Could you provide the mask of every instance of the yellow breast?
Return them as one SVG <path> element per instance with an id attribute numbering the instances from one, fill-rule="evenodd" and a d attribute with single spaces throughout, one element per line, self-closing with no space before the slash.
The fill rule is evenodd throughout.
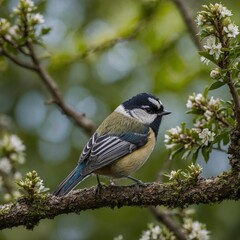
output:
<path id="1" fill-rule="evenodd" d="M 155 137 L 154 133 L 150 128 L 150 133 L 149 135 L 147 144 L 127 155 L 108 166 L 107 166 L 96 171 L 95 173 L 108 176 L 115 178 L 127 177 L 139 169 L 146 161 L 152 152 L 155 145 Z"/>

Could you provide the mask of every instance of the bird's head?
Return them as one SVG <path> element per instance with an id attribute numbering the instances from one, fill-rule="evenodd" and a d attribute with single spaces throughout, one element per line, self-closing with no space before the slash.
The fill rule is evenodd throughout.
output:
<path id="1" fill-rule="evenodd" d="M 156 97 L 151 94 L 147 93 L 141 93 L 124 102 L 114 111 L 116 111 L 140 122 L 143 124 L 149 125 L 154 124 L 155 121 L 159 122 L 158 126 L 158 128 L 161 121 L 162 116 L 165 115 L 170 114 L 171 112 L 164 110 L 164 108 L 162 102 Z"/>

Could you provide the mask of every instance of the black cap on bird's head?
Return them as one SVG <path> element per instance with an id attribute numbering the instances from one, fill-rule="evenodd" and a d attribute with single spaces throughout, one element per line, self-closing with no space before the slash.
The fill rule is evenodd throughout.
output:
<path id="1" fill-rule="evenodd" d="M 151 94 L 147 93 L 140 93 L 129 99 L 121 104 L 123 105 L 125 109 L 130 110 L 138 108 L 145 110 L 150 113 L 156 113 L 160 116 L 166 115 L 172 113 L 168 111 L 165 111 L 162 103 L 158 98 Z"/>
<path id="2" fill-rule="evenodd" d="M 125 111 L 132 117 L 136 119 L 142 123 L 145 124 L 149 125 L 153 130 L 155 134 L 155 136 L 157 136 L 159 127 L 161 122 L 162 116 L 170 114 L 171 112 L 164 110 L 164 108 L 162 102 L 156 97 L 151 94 L 147 93 L 140 93 L 133 97 L 122 103 L 122 105 Z"/>

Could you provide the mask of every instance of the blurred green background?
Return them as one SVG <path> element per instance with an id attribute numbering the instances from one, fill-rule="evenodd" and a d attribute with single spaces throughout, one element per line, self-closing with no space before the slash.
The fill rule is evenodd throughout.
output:
<path id="1" fill-rule="evenodd" d="M 186 101 L 191 92 L 202 92 L 211 81 L 209 77 L 210 66 L 205 66 L 200 63 L 200 58 L 179 12 L 173 2 L 169 0 L 160 0 L 157 5 L 154 1 L 146 1 L 124 0 L 119 1 L 101 0 L 78 0 L 64 1 L 51 0 L 47 1 L 35 1 L 45 18 L 45 25 L 52 27 L 51 33 L 45 37 L 46 49 L 49 56 L 44 62 L 50 73 L 62 90 L 65 100 L 76 110 L 84 113 L 98 125 L 119 103 L 131 96 L 140 92 L 152 92 L 162 100 L 166 109 L 173 113 L 165 118 L 161 126 L 157 145 L 148 162 L 134 176 L 146 182 L 157 180 L 160 171 L 168 171 L 179 168 L 185 168 L 189 163 L 180 159 L 169 161 L 167 152 L 164 147 L 164 132 L 168 129 L 177 125 L 184 121 L 190 124 L 192 119 L 190 115 L 186 115 Z M 13 131 L 22 138 L 27 148 L 27 162 L 20 170 L 23 175 L 34 168 L 44 180 L 44 185 L 53 191 L 75 166 L 81 151 L 89 137 L 69 119 L 54 105 L 44 105 L 45 101 L 51 98 L 49 93 L 36 74 L 16 66 L 0 56 L 0 113 L 10 117 L 13 125 Z M 73 214 L 59 216 L 52 220 L 44 220 L 32 231 L 26 230 L 22 227 L 4 230 L 0 232 L 0 240 L 25 239 L 40 239 L 63 240 L 112 239 L 120 234 L 126 239 L 138 239 L 142 231 L 147 228 L 147 224 L 155 220 L 148 209 L 133 207 L 125 207 L 121 209 L 104 209 L 83 212 L 79 215 Z M 217 240 L 234 239 L 240 239 L 240 203 L 231 201 L 226 201 L 220 204 L 211 206 L 194 206 L 197 212 L 196 219 L 207 224 L 207 228 L 211 231 L 211 239 Z M 91 54 L 87 57 L 80 57 L 86 46 L 97 45 L 128 32 L 139 20 L 143 14 L 150 14 L 145 24 L 136 37 L 128 41 L 121 41 L 113 46 Z M 213 152 L 210 160 L 206 165 L 201 158 L 197 161 L 204 167 L 203 176 L 214 176 L 229 168 L 227 156 L 218 152 Z M 240 1 L 234 0 L 220 1 L 233 11 L 235 23 L 240 25 Z M 0 17 L 7 17 L 11 9 L 16 6 L 17 1 L 2 1 L 0 3 Z M 194 18 L 202 5 L 209 1 L 185 1 Z M 229 97 L 228 90 L 225 88 L 209 93 L 225 99 Z M 96 185 L 96 179 L 92 176 L 79 185 L 80 188 Z M 119 184 L 132 184 L 131 181 L 121 180 Z"/>

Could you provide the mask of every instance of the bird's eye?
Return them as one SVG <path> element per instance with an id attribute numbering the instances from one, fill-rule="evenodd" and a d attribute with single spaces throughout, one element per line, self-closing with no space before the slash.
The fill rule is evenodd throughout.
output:
<path id="1" fill-rule="evenodd" d="M 144 110 L 148 113 L 153 113 L 153 110 L 151 108 L 147 108 Z"/>

